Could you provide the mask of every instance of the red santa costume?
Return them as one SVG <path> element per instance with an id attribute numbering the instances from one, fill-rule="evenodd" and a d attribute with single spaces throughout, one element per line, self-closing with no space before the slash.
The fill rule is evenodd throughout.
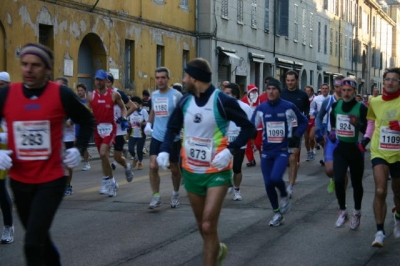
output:
<path id="1" fill-rule="evenodd" d="M 267 101 L 267 97 L 265 93 L 262 93 L 260 96 L 258 93 L 258 89 L 254 84 L 250 84 L 247 88 L 247 95 L 245 96 L 241 99 L 244 103 L 248 104 L 252 109 L 254 111 L 257 106 L 266 101 Z M 254 159 L 253 149 L 252 146 L 253 140 L 249 140 L 247 144 L 246 151 L 245 153 L 248 160 L 247 166 L 249 167 L 257 165 Z M 262 135 L 262 124 L 261 124 L 257 126 L 257 135 L 255 139 L 254 140 L 254 144 L 255 146 L 258 150 L 261 155 Z"/>

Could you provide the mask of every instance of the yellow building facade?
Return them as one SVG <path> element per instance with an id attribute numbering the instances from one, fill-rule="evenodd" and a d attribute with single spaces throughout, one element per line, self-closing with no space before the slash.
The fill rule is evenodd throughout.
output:
<path id="1" fill-rule="evenodd" d="M 165 66 L 171 70 L 170 83 L 182 82 L 183 68 L 186 62 L 196 57 L 195 16 L 195 0 L 178 1 L 148 0 L 122 0 L 118 1 L 102 0 L 81 0 L 69 1 L 65 0 L 51 1 L 25 0 L 0 0 L 0 4 L 8 8 L 0 8 L 0 40 L 4 40 L 0 45 L 0 71 L 8 71 L 13 82 L 22 80 L 19 68 L 19 53 L 23 45 L 30 42 L 36 42 L 44 44 L 51 48 L 54 52 L 53 78 L 64 76 L 69 80 L 69 85 L 72 89 L 79 83 L 84 83 L 92 90 L 94 72 L 98 69 L 104 69 L 114 74 L 116 87 L 123 89 L 129 94 L 141 96 L 141 92 L 146 89 L 151 91 L 155 90 L 154 70 L 160 66 Z"/>

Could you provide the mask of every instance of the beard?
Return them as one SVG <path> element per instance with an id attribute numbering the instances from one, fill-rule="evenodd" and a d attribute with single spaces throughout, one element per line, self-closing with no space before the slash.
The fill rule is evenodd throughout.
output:
<path id="1" fill-rule="evenodd" d="M 194 85 L 190 83 L 187 83 L 185 84 L 187 92 L 194 95 L 196 94 L 196 89 Z"/>
<path id="2" fill-rule="evenodd" d="M 342 98 L 344 102 L 348 102 L 352 101 L 355 97 L 354 93 L 352 96 L 346 99 L 347 98 L 342 97 Z"/>

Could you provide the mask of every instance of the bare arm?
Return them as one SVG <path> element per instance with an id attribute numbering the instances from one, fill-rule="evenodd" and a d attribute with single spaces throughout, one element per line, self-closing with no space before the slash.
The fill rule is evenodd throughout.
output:
<path id="1" fill-rule="evenodd" d="M 130 100 L 129 101 L 126 105 L 128 107 L 127 112 L 127 116 L 128 116 L 134 112 L 134 111 L 138 109 L 138 105 Z"/>
<path id="2" fill-rule="evenodd" d="M 112 96 L 115 104 L 116 104 L 120 107 L 121 111 L 121 116 L 125 118 L 127 117 L 127 111 L 123 102 L 121 96 L 118 92 L 113 92 L 113 95 Z"/>

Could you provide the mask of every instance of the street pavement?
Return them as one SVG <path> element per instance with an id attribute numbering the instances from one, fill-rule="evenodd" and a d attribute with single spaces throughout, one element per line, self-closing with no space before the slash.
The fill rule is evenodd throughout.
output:
<path id="1" fill-rule="evenodd" d="M 315 161 L 305 162 L 306 155 L 303 149 L 298 177 L 294 190 L 291 210 L 285 217 L 285 223 L 279 227 L 270 227 L 268 223 L 273 215 L 270 204 L 267 198 L 258 161 L 256 167 L 243 167 L 243 180 L 241 188 L 243 201 L 232 201 L 233 194 L 227 194 L 219 222 L 219 231 L 220 241 L 227 244 L 229 250 L 224 266 L 249 265 L 254 266 L 285 265 L 400 265 L 400 240 L 393 237 L 393 220 L 390 212 L 387 215 L 385 226 L 387 239 L 385 248 L 376 248 L 370 247 L 376 230 L 372 209 L 372 202 L 374 195 L 374 184 L 369 159 L 365 161 L 364 194 L 362 208 L 361 227 L 355 231 L 350 230 L 348 222 L 344 228 L 334 228 L 338 213 L 336 200 L 334 194 L 328 194 L 326 188 L 328 180 L 318 162 L 322 155 L 320 150 Z M 65 197 L 53 222 L 51 231 L 52 237 L 60 251 L 63 265 L 108 265 L 142 265 L 146 266 L 175 265 L 202 265 L 202 240 L 197 228 L 184 187 L 181 188 L 180 209 L 171 209 L 169 204 L 172 188 L 170 174 L 166 171 L 161 171 L 161 195 L 163 203 L 160 208 L 153 210 L 148 209 L 151 193 L 148 177 L 148 155 L 145 155 L 143 170 L 135 170 L 135 179 L 130 183 L 125 182 L 124 171 L 120 165 L 114 172 L 116 179 L 120 186 L 117 196 L 112 198 L 99 194 L 102 173 L 96 149 L 90 148 L 92 170 L 83 172 L 77 167 L 72 183 L 75 194 Z M 24 265 L 23 246 L 24 232 L 15 211 L 15 242 L 8 245 L 0 245 L 0 265 Z M 349 213 L 353 211 L 352 189 L 350 183 L 347 189 L 347 204 Z M 389 211 L 393 205 L 393 194 L 389 188 L 387 200 Z"/>

